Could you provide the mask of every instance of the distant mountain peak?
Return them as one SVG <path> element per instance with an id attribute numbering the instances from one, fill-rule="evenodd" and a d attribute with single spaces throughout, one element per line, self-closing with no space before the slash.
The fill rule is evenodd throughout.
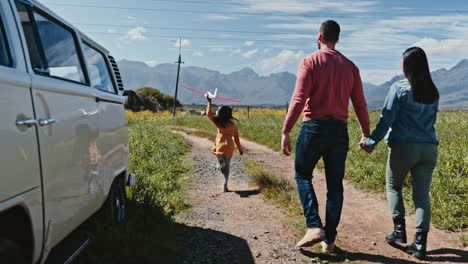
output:
<path id="1" fill-rule="evenodd" d="M 245 68 L 242 68 L 239 72 L 246 74 L 246 73 L 249 74 L 257 74 L 252 68 L 248 67 L 243 67 Z"/>
<path id="2" fill-rule="evenodd" d="M 458 64 L 454 66 L 451 70 L 463 68 L 468 68 L 468 59 L 465 59 L 461 60 Z"/>

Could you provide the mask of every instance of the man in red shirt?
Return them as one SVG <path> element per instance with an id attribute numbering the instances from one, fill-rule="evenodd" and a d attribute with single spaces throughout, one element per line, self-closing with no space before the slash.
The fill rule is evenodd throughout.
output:
<path id="1" fill-rule="evenodd" d="M 369 137 L 369 119 L 359 69 L 348 59 L 339 52 L 334 49 L 339 39 L 340 27 L 335 21 L 329 20 L 322 23 L 317 42 L 320 49 L 302 60 L 299 66 L 296 85 L 284 124 L 282 139 L 282 150 L 285 155 L 290 155 L 291 149 L 291 143 L 289 134 L 303 111 L 304 115 L 303 121 L 296 146 L 295 167 L 295 177 L 308 229 L 306 234 L 302 240 L 296 245 L 300 247 L 311 246 L 322 241 L 322 251 L 329 253 L 334 251 L 337 232 L 336 230 L 340 220 L 343 202 L 343 181 L 345 170 L 345 164 L 349 143 L 348 133 L 347 129 L 349 100 L 351 99 L 360 124 L 363 138 Z M 318 204 L 312 182 L 312 174 L 316 164 L 322 156 L 324 162 L 327 187 L 326 220 L 324 228 L 318 212 Z"/>

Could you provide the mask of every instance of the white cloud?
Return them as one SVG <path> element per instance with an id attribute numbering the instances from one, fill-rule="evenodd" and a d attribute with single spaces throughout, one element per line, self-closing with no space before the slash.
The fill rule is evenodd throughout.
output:
<path id="1" fill-rule="evenodd" d="M 190 46 L 191 43 L 190 40 L 186 39 L 182 39 L 181 44 L 180 42 L 181 47 Z M 178 40 L 174 43 L 174 47 L 179 47 L 179 40 Z"/>
<path id="2" fill-rule="evenodd" d="M 428 56 L 442 56 L 453 57 L 464 58 L 464 56 L 468 56 L 468 39 L 447 39 L 439 40 L 432 38 L 424 38 L 414 43 L 414 46 L 418 46 L 424 49 Z"/>
<path id="3" fill-rule="evenodd" d="M 245 41 L 244 44 L 246 46 L 251 46 L 255 44 L 255 41 Z"/>
<path id="4" fill-rule="evenodd" d="M 233 16 L 219 15 L 210 15 L 206 16 L 203 16 L 204 19 L 215 21 L 223 21 L 234 20 L 238 18 Z"/>
<path id="5" fill-rule="evenodd" d="M 249 51 L 248 51 L 242 54 L 241 56 L 245 58 L 250 58 L 259 51 L 257 50 L 259 49 L 254 49 Z"/>
<path id="6" fill-rule="evenodd" d="M 259 69 L 263 73 L 271 73 L 284 71 L 287 66 L 293 64 L 298 64 L 301 59 L 305 57 L 305 52 L 301 50 L 302 51 L 295 52 L 291 50 L 284 49 L 276 55 L 272 57 L 261 60 L 258 64 Z"/>
<path id="7" fill-rule="evenodd" d="M 144 63 L 151 67 L 153 67 L 159 64 L 159 61 L 155 60 L 151 60 L 147 61 Z"/>
<path id="8" fill-rule="evenodd" d="M 145 32 L 146 34 L 146 30 L 144 27 L 140 26 L 133 28 L 128 31 L 127 30 L 126 37 L 127 39 L 134 40 L 145 40 L 146 38 L 144 35 Z"/>
<path id="9" fill-rule="evenodd" d="M 224 52 L 226 51 L 226 48 L 222 47 L 213 47 L 208 50 L 211 52 L 217 53 Z"/>
<path id="10" fill-rule="evenodd" d="M 390 80 L 394 77 L 402 74 L 401 69 L 399 72 L 397 68 L 395 69 L 383 69 L 371 70 L 373 69 L 367 70 L 362 70 L 360 71 L 361 77 L 363 82 L 371 83 L 377 85 L 379 85 L 385 82 Z"/>
<path id="11" fill-rule="evenodd" d="M 194 50 L 192 54 L 192 56 L 196 57 L 200 57 L 204 56 L 204 53 L 203 52 L 198 50 Z"/>

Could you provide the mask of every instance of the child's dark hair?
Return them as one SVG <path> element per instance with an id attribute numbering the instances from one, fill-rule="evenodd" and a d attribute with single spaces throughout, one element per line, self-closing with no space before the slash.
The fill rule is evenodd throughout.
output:
<path id="1" fill-rule="evenodd" d="M 216 124 L 225 128 L 227 124 L 233 120 L 234 120 L 238 121 L 232 116 L 232 112 L 233 110 L 231 107 L 227 106 L 221 106 L 218 110 L 218 112 L 216 116 L 215 115 L 215 120 Z"/>

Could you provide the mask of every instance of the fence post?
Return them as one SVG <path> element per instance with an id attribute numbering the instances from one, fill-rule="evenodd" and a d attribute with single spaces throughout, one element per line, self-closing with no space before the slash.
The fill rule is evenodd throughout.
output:
<path id="1" fill-rule="evenodd" d="M 289 102 L 287 102 L 286 105 L 286 114 L 288 114 Z"/>
<path id="2" fill-rule="evenodd" d="M 250 117 L 250 106 L 247 106 L 247 116 L 249 120 Z"/>

